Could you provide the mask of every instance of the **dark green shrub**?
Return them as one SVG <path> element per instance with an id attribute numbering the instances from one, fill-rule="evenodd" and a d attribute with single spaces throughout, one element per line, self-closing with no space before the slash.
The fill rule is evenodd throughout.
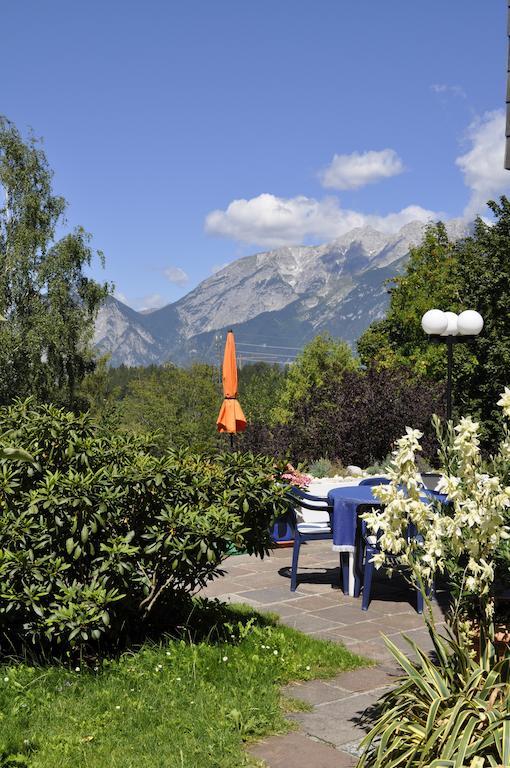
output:
<path id="1" fill-rule="evenodd" d="M 181 449 L 162 456 L 152 455 L 150 438 L 117 432 L 105 433 L 87 414 L 78 416 L 50 406 L 36 406 L 29 400 L 0 410 L 0 448 L 13 445 L 29 452 L 34 463 L 0 458 L 0 633 L 14 646 L 30 641 L 39 646 L 76 646 L 117 636 L 122 627 L 136 627 L 162 613 L 169 617 L 177 598 L 193 593 L 215 574 L 232 545 L 263 557 L 271 543 L 269 530 L 273 519 L 284 512 L 283 487 L 276 483 L 277 470 L 272 459 L 234 453 L 210 457 Z"/>
<path id="2" fill-rule="evenodd" d="M 340 461 L 344 467 L 351 464 L 366 467 L 383 461 L 392 448 L 394 441 L 404 433 L 406 426 L 410 425 L 424 432 L 423 446 L 425 459 L 434 461 L 437 449 L 431 418 L 434 413 L 444 416 L 444 385 L 413 376 L 407 368 L 383 369 L 372 367 L 366 370 L 346 371 L 342 377 L 326 380 L 321 387 L 314 390 L 313 397 L 295 402 L 292 419 L 286 424 L 269 427 L 252 424 L 243 437 L 242 447 L 272 456 L 288 457 L 291 462 L 301 461 L 309 464 L 323 458 Z"/>

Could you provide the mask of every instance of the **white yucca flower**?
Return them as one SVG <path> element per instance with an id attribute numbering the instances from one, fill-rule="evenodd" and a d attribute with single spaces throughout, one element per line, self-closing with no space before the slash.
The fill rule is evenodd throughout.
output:
<path id="1" fill-rule="evenodd" d="M 506 386 L 504 391 L 501 395 L 500 400 L 496 403 L 502 408 L 504 413 L 507 418 L 510 418 L 510 388 Z"/>

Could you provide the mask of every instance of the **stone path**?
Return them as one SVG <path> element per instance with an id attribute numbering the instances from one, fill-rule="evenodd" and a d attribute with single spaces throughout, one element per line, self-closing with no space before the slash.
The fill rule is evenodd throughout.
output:
<path id="1" fill-rule="evenodd" d="M 361 612 L 361 600 L 344 596 L 340 586 L 339 558 L 331 550 L 330 541 L 303 544 L 300 555 L 298 590 L 290 593 L 290 571 L 291 549 L 276 549 L 269 558 L 263 560 L 245 555 L 230 557 L 225 564 L 226 575 L 209 584 L 202 594 L 225 601 L 245 603 L 260 610 L 278 613 L 282 622 L 312 636 L 343 643 L 349 650 L 374 660 L 378 666 L 344 673 L 331 680 L 313 681 L 287 686 L 283 693 L 304 700 L 313 705 L 313 711 L 296 713 L 289 716 L 300 724 L 300 731 L 267 739 L 250 748 L 251 754 L 272 768 L 345 768 L 356 764 L 355 754 L 359 741 L 370 726 L 370 711 L 384 691 L 390 688 L 398 673 L 381 637 L 389 636 L 396 645 L 407 652 L 409 648 L 402 636 L 402 631 L 427 651 L 433 650 L 422 617 L 415 612 L 415 593 L 401 578 L 376 575 L 372 589 L 372 601 L 368 612 Z M 436 619 L 441 623 L 443 616 L 439 606 L 435 605 Z"/>

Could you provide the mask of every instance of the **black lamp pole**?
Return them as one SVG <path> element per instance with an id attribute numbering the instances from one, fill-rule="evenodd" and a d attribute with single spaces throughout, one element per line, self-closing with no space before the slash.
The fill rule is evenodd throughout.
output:
<path id="1" fill-rule="evenodd" d="M 447 383 L 446 400 L 447 410 L 446 414 L 449 421 L 452 417 L 452 385 L 453 363 L 453 344 L 464 343 L 472 341 L 477 337 L 474 335 L 444 335 L 446 336 L 433 334 L 428 336 L 430 342 L 438 344 L 442 343 L 447 345 Z"/>
<path id="2" fill-rule="evenodd" d="M 455 337 L 447 337 L 447 420 L 451 420 L 452 416 L 452 382 L 453 360 L 453 346 L 452 339 Z"/>

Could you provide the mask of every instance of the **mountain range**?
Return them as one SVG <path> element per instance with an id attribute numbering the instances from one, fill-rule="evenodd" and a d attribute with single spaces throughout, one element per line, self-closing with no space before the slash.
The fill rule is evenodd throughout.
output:
<path id="1" fill-rule="evenodd" d="M 107 299 L 97 317 L 94 342 L 100 354 L 109 353 L 111 365 L 146 365 L 168 362 L 186 364 L 193 360 L 219 362 L 226 330 L 233 328 L 245 359 L 283 360 L 288 348 L 289 359 L 308 341 L 320 332 L 328 332 L 352 345 L 371 322 L 384 316 L 389 300 L 386 281 L 403 271 L 411 247 L 421 242 L 426 224 L 414 220 L 393 234 L 383 233 L 368 226 L 354 229 L 329 243 L 316 246 L 289 246 L 241 258 L 225 266 L 177 301 L 149 313 L 135 311 L 112 296 Z M 469 232 L 464 220 L 450 220 L 447 224 L 448 234 L 454 239 L 464 236 Z"/>

